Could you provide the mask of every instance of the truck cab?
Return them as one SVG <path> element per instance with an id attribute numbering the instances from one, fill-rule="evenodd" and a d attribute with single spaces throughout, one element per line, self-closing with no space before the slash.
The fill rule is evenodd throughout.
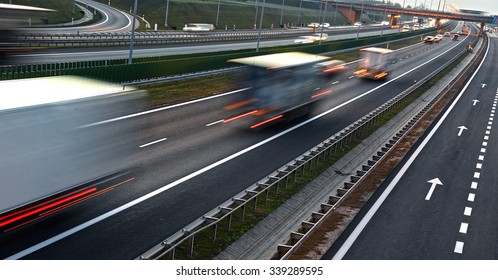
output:
<path id="1" fill-rule="evenodd" d="M 364 78 L 371 79 L 375 80 L 384 79 L 388 76 L 391 70 L 391 65 L 394 58 L 395 51 L 389 49 L 373 47 L 368 48 L 360 49 L 360 61 L 358 64 L 358 69 L 354 73 L 355 76 L 359 78 Z"/>

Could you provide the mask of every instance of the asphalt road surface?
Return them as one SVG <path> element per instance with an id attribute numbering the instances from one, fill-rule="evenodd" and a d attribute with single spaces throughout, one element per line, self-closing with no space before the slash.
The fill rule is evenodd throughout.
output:
<path id="1" fill-rule="evenodd" d="M 282 166 L 318 143 L 334 134 L 404 90 L 465 48 L 467 43 L 476 37 L 463 38 L 457 42 L 445 39 L 439 44 L 417 44 L 399 51 L 392 75 L 385 82 L 371 82 L 354 78 L 352 74 L 356 66 L 353 62 L 343 74 L 330 78 L 330 88 L 334 92 L 323 100 L 309 118 L 275 126 L 255 133 L 240 130 L 230 124 L 219 122 L 228 116 L 221 108 L 237 95 L 244 94 L 244 90 L 145 112 L 135 105 L 116 110 L 105 110 L 106 104 L 87 102 L 79 104 L 77 110 L 72 107 L 51 108 L 41 107 L 36 110 L 23 110 L 0 115 L 0 124 L 8 124 L 2 131 L 11 129 L 10 121 L 29 120 L 20 122 L 13 128 L 18 134 L 45 142 L 54 142 L 53 138 L 38 128 L 48 124 L 56 131 L 60 123 L 67 124 L 56 115 L 53 121 L 46 110 L 64 110 L 70 119 L 73 113 L 84 118 L 76 118 L 70 125 L 60 126 L 66 129 L 74 130 L 95 140 L 87 141 L 79 152 L 84 159 L 95 160 L 101 152 L 106 157 L 103 163 L 95 162 L 102 174 L 113 173 L 112 163 L 122 167 L 126 172 L 106 178 L 95 184 L 99 195 L 11 230 L 1 226 L 0 247 L 0 258 L 52 259 L 133 259 L 152 246 Z M 40 149 L 25 149 L 14 144 L 7 149 L 1 146 L 0 154 L 16 152 L 27 160 L 31 158 L 49 158 L 47 165 L 62 159 L 49 157 L 52 152 L 60 147 L 56 145 L 40 145 Z M 116 145 L 111 151 L 128 151 L 125 162 L 113 152 L 105 153 L 115 140 Z M 105 108 L 95 113 L 84 113 L 97 104 Z M 33 188 L 43 188 L 50 180 L 42 178 Z M 32 170 L 20 168 L 19 174 L 29 174 Z M 103 132 L 111 138 L 97 137 Z M 56 170 L 61 164 L 54 164 Z M 15 183 L 8 188 L 16 188 Z"/>

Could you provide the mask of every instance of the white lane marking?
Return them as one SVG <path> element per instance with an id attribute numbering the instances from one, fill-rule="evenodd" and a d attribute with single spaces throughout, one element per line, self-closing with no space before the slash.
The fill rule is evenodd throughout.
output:
<path id="1" fill-rule="evenodd" d="M 462 222 L 460 226 L 459 232 L 465 234 L 467 233 L 468 227 L 468 223 L 464 223 Z"/>
<path id="2" fill-rule="evenodd" d="M 425 200 L 430 200 L 431 197 L 434 190 L 437 184 L 438 185 L 443 185 L 439 178 L 435 178 L 427 182 L 432 184 L 428 193 L 425 198 Z"/>
<path id="3" fill-rule="evenodd" d="M 494 117 L 494 114 L 490 114 L 491 117 Z"/>
<path id="4" fill-rule="evenodd" d="M 488 131 L 490 128 L 491 130 L 491 126 L 487 126 Z"/>
<path id="5" fill-rule="evenodd" d="M 351 76 L 347 79 L 351 79 L 354 78 L 354 74 L 353 76 Z"/>
<path id="6" fill-rule="evenodd" d="M 411 165 L 433 136 L 447 117 L 466 90 L 477 74 L 482 66 L 488 54 L 490 46 L 488 44 L 486 52 L 481 62 L 473 74 L 459 94 L 440 119 L 420 145 L 396 175 L 373 205 L 347 239 L 339 249 L 332 259 L 342 259 L 352 245 L 361 233 L 367 224 L 385 200 L 389 194 L 397 184 Z M 406 73 L 412 72 L 410 70 Z"/>
<path id="7" fill-rule="evenodd" d="M 216 124 L 223 122 L 224 120 L 223 119 L 221 120 L 210 123 L 206 125 L 208 127 L 213 125 Z"/>
<path id="8" fill-rule="evenodd" d="M 489 125 L 492 125 L 492 122 L 488 122 Z"/>
<path id="9" fill-rule="evenodd" d="M 472 208 L 470 207 L 465 207 L 464 214 L 466 216 L 471 216 L 472 210 Z"/>
<path id="10" fill-rule="evenodd" d="M 486 151 L 486 149 L 485 148 L 481 148 L 481 153 L 485 153 Z"/>
<path id="11" fill-rule="evenodd" d="M 121 28 L 113 30 L 109 30 L 112 32 L 117 32 L 124 29 L 130 27 L 128 26 L 132 25 L 132 17 L 130 18 L 127 14 L 120 10 L 116 9 L 116 11 L 117 11 L 124 15 L 128 20 L 128 24 L 125 26 Z M 137 28 L 139 27 L 137 26 L 136 26 Z"/>
<path id="12" fill-rule="evenodd" d="M 486 147 L 488 143 L 484 141 L 482 144 L 482 146 Z"/>
<path id="13" fill-rule="evenodd" d="M 464 242 L 458 241 L 456 241 L 455 248 L 454 247 L 454 252 L 457 253 L 462 254 L 463 252 Z"/>
<path id="14" fill-rule="evenodd" d="M 490 133 L 490 131 L 488 130 L 484 132 L 486 133 L 484 134 L 489 135 Z"/>
<path id="15" fill-rule="evenodd" d="M 338 82 L 340 81 L 336 81 L 331 84 L 333 85 L 340 83 Z"/>
<path id="16" fill-rule="evenodd" d="M 475 198 L 475 194 L 473 193 L 469 193 L 468 197 L 468 201 L 473 202 L 474 202 Z"/>
<path id="17" fill-rule="evenodd" d="M 440 57 L 450 51 L 464 41 L 464 39 L 451 48 L 429 60 L 394 78 L 393 78 L 374 88 L 318 115 L 262 141 L 207 166 L 195 172 L 166 185 L 156 190 L 92 219 L 71 229 L 65 231 L 42 242 L 32 246 L 5 259 L 18 259 L 30 254 L 69 236 L 108 218 L 138 204 L 167 190 L 202 174 L 222 164 L 240 156 L 278 138 L 314 121 L 339 109 L 393 82 Z M 482 62 L 475 71 L 474 74 L 454 102 L 440 121 L 444 120 L 449 112 L 454 106 L 473 79 L 475 75 L 479 70 L 486 57 L 488 52 L 486 52 Z M 165 110 L 166 107 L 139 113 L 118 118 L 105 121 L 103 123 L 129 118 L 140 115 L 144 115 L 159 110 Z M 225 95 L 240 91 L 247 90 L 247 88 L 224 94 Z M 219 97 L 218 95 L 203 99 L 207 99 Z M 190 102 L 172 106 L 181 106 Z M 195 100 L 189 103 L 199 102 L 199 100 Z M 442 123 L 438 123 L 435 127 L 439 127 Z M 425 146 L 424 142 L 419 148 Z M 417 155 L 421 152 L 418 149 Z"/>
<path id="18" fill-rule="evenodd" d="M 481 163 L 477 163 L 476 166 L 477 169 L 482 169 L 482 164 Z"/>
<path id="19" fill-rule="evenodd" d="M 456 134 L 460 137 L 462 134 L 463 130 L 467 130 L 468 129 L 464 126 L 460 126 L 456 128 L 460 129 L 459 130 L 458 134 Z"/>
<path id="20" fill-rule="evenodd" d="M 472 182 L 471 185 L 472 190 L 473 189 L 477 189 L 478 185 L 478 183 L 476 182 Z"/>
<path id="21" fill-rule="evenodd" d="M 126 119 L 153 113 L 161 111 L 179 107 L 196 103 L 211 99 L 212 99 L 228 95 L 244 91 L 248 89 L 249 88 L 242 88 L 244 89 L 240 89 L 228 92 L 207 97 L 186 102 L 168 106 L 163 107 L 137 113 L 120 117 L 115 118 L 106 120 L 85 125 L 84 125 L 78 128 L 84 128 L 99 125 L 113 122 Z"/>
<path id="22" fill-rule="evenodd" d="M 484 156 L 483 155 L 479 155 L 478 160 L 483 161 L 484 160 Z"/>
<path id="23" fill-rule="evenodd" d="M 143 148 L 157 143 L 167 140 L 167 138 L 163 138 L 146 144 L 144 144 L 138 147 Z"/>
<path id="24" fill-rule="evenodd" d="M 479 172 L 475 172 L 474 174 L 474 178 L 478 179 L 479 177 L 480 179 L 480 173 Z"/>

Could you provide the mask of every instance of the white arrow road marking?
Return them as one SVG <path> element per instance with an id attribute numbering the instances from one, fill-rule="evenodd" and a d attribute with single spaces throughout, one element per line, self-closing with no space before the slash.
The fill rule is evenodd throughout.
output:
<path id="1" fill-rule="evenodd" d="M 486 87 L 488 85 L 486 84 L 481 84 L 482 88 Z"/>
<path id="2" fill-rule="evenodd" d="M 464 126 L 461 126 L 457 128 L 459 129 L 458 136 L 461 136 L 463 131 L 463 130 L 467 130 L 468 129 Z"/>
<path id="3" fill-rule="evenodd" d="M 425 196 L 425 200 L 430 200 L 431 197 L 434 190 L 437 184 L 438 185 L 443 185 L 439 178 L 435 178 L 427 182 L 432 184 L 430 189 L 426 197 Z"/>
<path id="4" fill-rule="evenodd" d="M 473 106 L 475 106 L 479 101 L 480 103 L 480 101 L 476 99 L 477 100 L 473 100 Z"/>

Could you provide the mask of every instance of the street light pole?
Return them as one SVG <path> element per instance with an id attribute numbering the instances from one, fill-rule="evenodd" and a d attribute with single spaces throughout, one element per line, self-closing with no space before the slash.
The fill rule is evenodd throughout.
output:
<path id="1" fill-rule="evenodd" d="M 300 20 L 302 5 L 302 1 L 304 0 L 300 0 L 300 3 L 298 15 L 298 19 L 297 21 L 299 27 L 300 25 Z"/>
<path id="2" fill-rule="evenodd" d="M 385 20 L 387 16 L 387 5 L 388 1 L 386 0 L 385 1 L 385 9 L 384 20 L 383 20 L 381 24 L 382 24 L 381 35 L 382 38 L 383 34 L 384 26 L 383 21 L 385 21 Z"/>
<path id="3" fill-rule="evenodd" d="M 75 11 L 75 0 L 72 0 L 72 14 L 74 17 Z"/>
<path id="4" fill-rule="evenodd" d="M 218 26 L 219 13 L 220 9 L 220 1 L 222 0 L 218 0 L 217 12 L 216 21 L 216 26 Z"/>
<path id="5" fill-rule="evenodd" d="M 323 32 L 325 19 L 326 15 L 327 6 L 328 2 L 326 1 L 324 1 L 325 5 L 322 21 L 322 23 L 320 35 L 319 45 L 321 45 Z"/>
<path id="6" fill-rule="evenodd" d="M 256 52 L 259 52 L 260 36 L 261 38 L 262 27 L 264 11 L 265 4 L 265 0 L 263 0 L 262 8 L 260 17 L 260 21 L 257 40 Z"/>
<path id="7" fill-rule="evenodd" d="M 166 5 L 165 20 L 164 26 L 167 27 L 168 27 L 168 20 L 169 4 L 169 0 L 167 0 Z"/>
<path id="8" fill-rule="evenodd" d="M 134 12 L 132 24 L 132 29 L 131 33 L 130 46 L 129 57 L 128 64 L 132 64 L 132 59 L 134 42 L 135 30 L 135 26 L 137 10 L 137 4 L 138 0 L 134 0 Z"/>
<path id="9" fill-rule="evenodd" d="M 283 14 L 284 10 L 285 0 L 282 0 L 282 6 L 281 11 L 280 24 L 282 27 L 283 21 Z"/>
<path id="10" fill-rule="evenodd" d="M 361 27 L 362 19 L 361 21 L 364 5 L 364 0 L 362 0 L 362 5 L 360 15 L 360 20 L 359 18 L 360 25 L 358 25 L 357 36 L 356 38 L 358 41 L 359 37 L 359 32 Z"/>
<path id="11" fill-rule="evenodd" d="M 258 6 L 258 0 L 256 0 L 255 3 L 255 15 L 254 22 L 254 26 L 256 26 L 257 22 Z"/>

